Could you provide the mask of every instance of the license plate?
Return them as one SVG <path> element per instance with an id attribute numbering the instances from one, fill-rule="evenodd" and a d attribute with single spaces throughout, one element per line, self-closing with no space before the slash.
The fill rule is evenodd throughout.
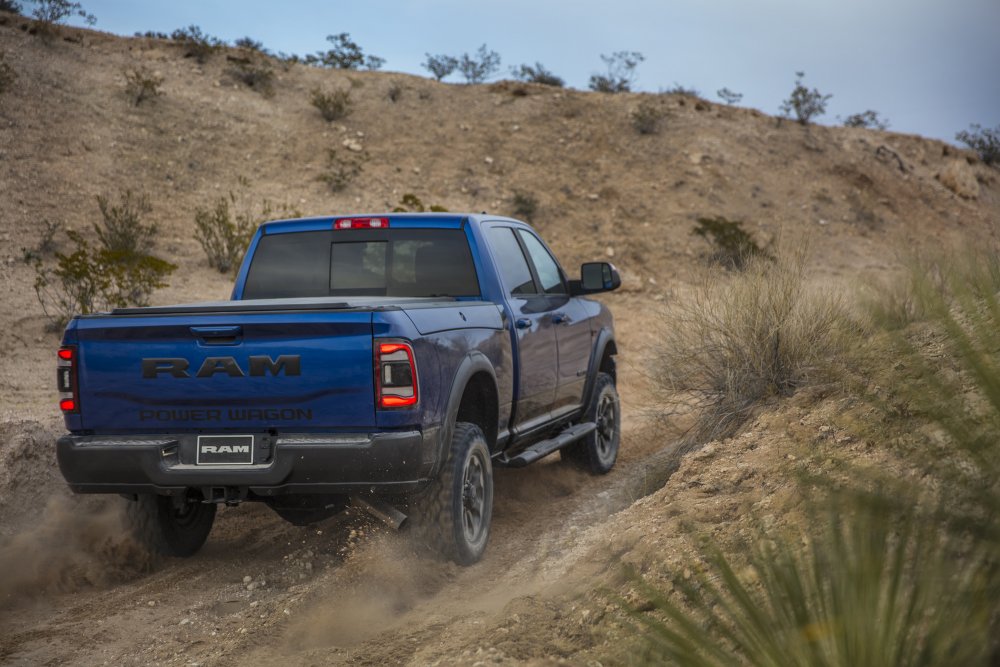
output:
<path id="1" fill-rule="evenodd" d="M 220 435 L 218 436 L 198 436 L 196 454 L 196 465 L 253 465 L 254 435 Z"/>

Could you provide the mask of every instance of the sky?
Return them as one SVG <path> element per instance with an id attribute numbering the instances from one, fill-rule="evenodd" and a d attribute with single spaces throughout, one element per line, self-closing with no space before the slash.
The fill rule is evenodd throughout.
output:
<path id="1" fill-rule="evenodd" d="M 501 76 L 509 76 L 510 66 L 539 62 L 575 88 L 585 89 L 590 75 L 604 71 L 600 56 L 624 49 L 644 54 L 634 91 L 658 92 L 678 84 L 698 90 L 707 99 L 718 101 L 716 91 L 724 86 L 745 96 L 739 104 L 775 114 L 794 86 L 795 71 L 805 71 L 805 85 L 833 96 L 820 123 L 837 124 L 839 119 L 871 108 L 889 121 L 892 130 L 954 141 L 955 133 L 974 123 L 991 128 L 1000 126 L 1000 0 L 354 0 L 292 0 L 281 2 L 258 0 L 80 0 L 84 8 L 97 16 L 96 29 L 123 35 L 149 30 L 167 32 L 192 24 L 229 42 L 246 35 L 263 42 L 270 51 L 303 54 L 327 49 L 326 35 L 347 32 L 366 52 L 385 58 L 384 70 L 428 75 L 421 65 L 427 53 L 456 55 L 473 52 L 483 43 L 502 56 Z"/>

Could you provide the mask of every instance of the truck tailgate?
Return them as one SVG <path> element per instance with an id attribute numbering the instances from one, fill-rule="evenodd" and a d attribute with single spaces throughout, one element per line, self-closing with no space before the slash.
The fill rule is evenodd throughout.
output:
<path id="1" fill-rule="evenodd" d="M 256 432 L 268 430 L 306 432 L 316 427 L 363 431 L 375 427 L 371 311 L 330 311 L 322 312 L 277 312 L 164 315 L 119 315 L 77 319 L 75 329 L 79 360 L 80 411 L 83 429 L 104 432 L 157 432 L 205 429 Z"/>

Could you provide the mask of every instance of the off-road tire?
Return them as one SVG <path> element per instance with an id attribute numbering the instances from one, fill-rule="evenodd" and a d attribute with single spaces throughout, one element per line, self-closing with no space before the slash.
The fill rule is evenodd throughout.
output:
<path id="1" fill-rule="evenodd" d="M 478 426 L 470 423 L 460 422 L 455 425 L 450 447 L 439 476 L 428 488 L 409 498 L 410 519 L 416 539 L 444 558 L 463 565 L 469 565 L 478 561 L 484 552 L 488 541 L 492 517 L 493 483 L 491 457 L 485 437 Z"/>
<path id="2" fill-rule="evenodd" d="M 605 474 L 612 469 L 616 461 L 620 443 L 621 415 L 620 401 L 613 378 L 605 373 L 598 373 L 592 398 L 583 419 L 597 423 L 597 429 L 580 440 L 560 450 L 561 457 L 575 465 L 594 474 Z"/>
<path id="3" fill-rule="evenodd" d="M 216 505 L 197 502 L 186 502 L 178 510 L 172 497 L 153 494 L 140 494 L 136 501 L 128 501 L 126 508 L 126 515 L 133 537 L 149 551 L 155 554 L 178 557 L 189 557 L 196 553 L 205 542 L 212 527 L 216 511 Z"/>

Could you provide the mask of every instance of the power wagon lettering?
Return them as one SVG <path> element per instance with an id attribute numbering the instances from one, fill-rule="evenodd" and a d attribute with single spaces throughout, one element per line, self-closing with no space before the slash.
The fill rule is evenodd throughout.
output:
<path id="1" fill-rule="evenodd" d="M 249 357 L 247 373 L 233 357 L 206 357 L 194 377 L 211 377 L 220 373 L 232 377 L 258 377 L 268 375 L 277 376 L 282 373 L 286 376 L 301 376 L 300 355 L 279 355 L 276 360 L 266 355 L 255 355 Z M 178 378 L 189 378 L 193 376 L 187 371 L 191 364 L 186 358 L 143 358 L 141 362 L 142 374 L 143 379 L 154 379 L 162 375 Z"/>

